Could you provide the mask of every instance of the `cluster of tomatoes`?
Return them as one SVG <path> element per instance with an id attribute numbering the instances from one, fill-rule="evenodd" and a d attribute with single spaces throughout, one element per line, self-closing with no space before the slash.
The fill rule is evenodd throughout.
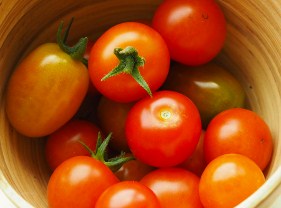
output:
<path id="1" fill-rule="evenodd" d="M 243 88 L 233 75 L 213 61 L 222 48 L 226 37 L 226 22 L 222 11 L 215 1 L 197 0 L 166 0 L 156 10 L 151 23 L 141 21 L 120 23 L 108 29 L 95 41 L 87 42 L 87 38 L 81 38 L 77 44 L 72 47 L 66 45 L 69 28 L 63 33 L 61 24 L 58 30 L 58 43 L 43 44 L 29 54 L 17 68 L 11 77 L 7 90 L 7 115 L 12 126 L 20 133 L 28 137 L 46 137 L 46 158 L 52 172 L 47 189 L 49 207 L 84 207 L 108 208 L 143 207 L 234 207 L 258 189 L 265 181 L 264 172 L 271 159 L 273 145 L 270 130 L 264 120 L 254 112 L 245 108 L 245 94 Z"/>

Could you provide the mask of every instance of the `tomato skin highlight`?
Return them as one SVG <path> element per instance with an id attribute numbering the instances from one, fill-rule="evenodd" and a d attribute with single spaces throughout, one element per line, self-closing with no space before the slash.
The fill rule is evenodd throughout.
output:
<path id="1" fill-rule="evenodd" d="M 233 208 L 253 193 L 265 182 L 265 178 L 262 171 L 256 164 L 256 163 L 247 157 L 239 154 L 225 154 L 216 158 L 209 163 L 206 168 L 202 174 L 199 185 L 199 192 L 200 198 L 204 207 L 209 208 Z"/>
<path id="2" fill-rule="evenodd" d="M 160 33 L 167 43 L 170 53 L 172 59 L 186 65 L 200 65 L 208 62 L 214 58 L 219 53 L 223 46 L 226 36 L 226 23 L 223 12 L 215 1 L 205 0 L 175 0 L 171 1 L 163 1 L 155 12 L 152 22 L 153 27 Z"/>
<path id="3" fill-rule="evenodd" d="M 212 119 L 205 133 L 203 148 L 204 150 L 204 155 L 207 163 L 219 156 L 224 154 L 231 153 L 235 153 L 244 155 L 250 158 L 257 163 L 258 166 L 263 170 L 266 168 L 270 161 L 272 156 L 273 146 L 272 136 L 269 128 L 263 119 L 256 113 L 250 110 L 245 109 L 241 108 L 234 108 L 222 112 Z"/>
<path id="4" fill-rule="evenodd" d="M 164 167 L 177 165 L 182 162 L 193 153 L 199 140 L 201 132 L 201 122 L 199 113 L 196 107 L 189 98 L 179 93 L 170 91 L 159 91 L 154 93 L 152 98 L 148 97 L 137 102 L 131 109 L 128 114 L 125 126 L 125 131 L 128 144 L 135 157 L 146 164 L 157 167 Z"/>
<path id="5" fill-rule="evenodd" d="M 29 137 L 42 137 L 50 134 L 66 123 L 76 112 L 79 108 L 88 90 L 89 78 L 88 72 L 85 66 L 79 61 L 75 61 L 67 54 L 61 50 L 57 44 L 53 43 L 48 43 L 40 46 L 30 53 L 20 64 L 13 73 L 7 86 L 6 107 L 7 116 L 12 126 L 20 133 Z"/>
<path id="6" fill-rule="evenodd" d="M 149 188 L 142 184 L 136 181 L 124 181 L 113 185 L 104 191 L 97 201 L 95 208 L 151 208 L 161 208 L 160 204 L 156 196 Z"/>
<path id="7" fill-rule="evenodd" d="M 91 80 L 96 88 L 105 96 L 110 99 L 119 102 L 130 102 L 135 101 L 147 96 L 147 92 L 133 79 L 131 75 L 123 73 L 117 75 L 109 78 L 103 81 L 100 80 L 120 63 L 119 61 L 113 52 L 115 48 L 120 48 L 124 49 L 129 46 L 135 47 L 139 55 L 145 59 L 145 63 L 143 67 L 139 67 L 140 73 L 149 86 L 152 92 L 157 90 L 162 85 L 166 78 L 169 70 L 170 62 L 170 57 L 168 49 L 165 42 L 158 32 L 152 28 L 144 24 L 135 22 L 123 22 L 112 27 L 103 34 L 100 37 L 95 43 L 91 51 L 89 61 L 89 71 Z"/>
<path id="8" fill-rule="evenodd" d="M 116 176 L 112 173 L 110 169 L 101 162 L 97 160 L 87 156 L 77 156 L 69 159 L 64 162 L 55 170 L 51 176 L 48 184 L 47 191 L 48 204 L 50 208 L 67 208 L 71 207 L 80 208 L 90 208 L 95 207 L 96 202 L 104 190 L 111 186 L 119 181 Z"/>

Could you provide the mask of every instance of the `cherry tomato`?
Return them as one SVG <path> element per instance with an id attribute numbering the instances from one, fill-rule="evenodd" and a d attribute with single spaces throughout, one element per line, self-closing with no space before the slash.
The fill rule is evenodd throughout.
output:
<path id="1" fill-rule="evenodd" d="M 12 126 L 20 133 L 29 137 L 40 137 L 48 135 L 52 133 L 63 125 L 72 118 L 79 108 L 88 90 L 89 79 L 88 70 L 80 60 L 77 52 L 75 58 L 65 52 L 66 46 L 60 42 L 60 44 L 48 43 L 42 45 L 32 51 L 16 68 L 10 79 L 7 87 L 6 108 L 7 116 Z M 87 39 L 82 39 L 82 42 L 79 41 L 79 46 L 85 45 Z"/>
<path id="2" fill-rule="evenodd" d="M 98 132 L 101 130 L 94 124 L 90 122 L 83 120 L 71 120 L 66 124 L 62 127 L 50 135 L 49 135 L 47 140 L 45 149 L 46 153 L 46 159 L 51 169 L 53 170 L 60 164 L 67 159 L 71 157 L 82 155 L 90 156 L 90 153 L 86 149 L 79 141 L 81 141 L 89 147 L 90 149 L 95 150 L 98 136 Z"/>
<path id="3" fill-rule="evenodd" d="M 171 1 L 163 1 L 155 12 L 152 23 L 153 27 L 160 33 L 167 43 L 170 53 L 172 59 L 181 63 L 188 65 L 200 65 L 208 62 L 214 58 L 221 50 L 224 44 L 226 36 L 226 23 L 223 12 L 215 1 L 205 0 L 175 0 Z"/>
<path id="4" fill-rule="evenodd" d="M 120 181 L 117 178 L 108 167 L 98 160 L 87 156 L 77 156 L 71 158 L 67 160 L 57 167 L 51 176 L 48 183 L 47 192 L 48 204 L 50 208 L 67 208 L 71 207 L 80 208 L 90 208 L 95 207 L 96 202 L 101 194 L 109 187 Z"/>
<path id="5" fill-rule="evenodd" d="M 250 158 L 257 163 L 263 171 L 268 164 L 271 158 L 273 149 L 273 145 L 271 133 L 269 128 L 263 119 L 258 115 L 254 112 L 250 110 L 239 108 L 235 108 L 224 111 L 216 116 L 210 123 L 206 131 L 204 141 L 204 154 L 207 162 L 209 162 L 215 158 L 223 154 L 230 153 L 235 153 L 242 154 Z"/>
<path id="6" fill-rule="evenodd" d="M 186 160 L 178 166 L 181 168 L 187 169 L 188 170 L 194 173 L 199 176 L 201 176 L 201 175 L 204 170 L 206 166 L 206 164 L 204 156 L 203 145 L 205 132 L 206 131 L 202 130 L 200 138 L 196 148 L 192 155 Z"/>
<path id="7" fill-rule="evenodd" d="M 247 157 L 242 155 L 236 154 L 226 154 L 218 157 L 208 164 L 201 177 L 199 185 L 199 192 L 200 198 L 204 207 L 209 208 L 233 208 L 253 193 L 265 182 L 265 178 L 260 168 L 251 160 Z"/>
<path id="8" fill-rule="evenodd" d="M 180 207 L 181 208 L 201 208 L 203 207 L 200 200 L 199 195 L 199 177 L 191 172 L 183 169 L 177 168 L 162 168 L 151 172 L 142 178 L 140 182 L 148 187 L 155 193 L 161 204 L 162 208 Z"/>
<path id="9" fill-rule="evenodd" d="M 129 102 L 137 100 L 156 90 L 162 85 L 166 78 L 169 70 L 170 60 L 169 52 L 165 42 L 159 34 L 159 33 L 150 27 L 144 24 L 135 22 L 125 22 L 114 26 L 108 30 L 97 40 L 92 48 L 89 60 L 89 71 L 91 79 L 95 87 L 105 96 L 112 100 L 119 102 Z M 106 76 L 114 69 L 118 69 L 118 73 L 111 77 Z M 142 86 L 137 82 L 142 80 Z"/>
<path id="10" fill-rule="evenodd" d="M 155 169 L 155 168 L 143 163 L 137 159 L 126 162 L 119 170 L 118 169 L 115 173 L 115 174 L 119 179 L 121 181 L 138 181 L 151 171 Z M 127 153 L 127 156 L 134 156 L 130 153 Z"/>
<path id="11" fill-rule="evenodd" d="M 201 118 L 203 127 L 206 128 L 211 119 L 216 115 L 224 110 L 236 107 L 245 107 L 245 98 L 246 96 L 243 88 L 240 83 L 232 74 L 222 67 L 215 63 L 211 62 L 201 66 L 194 67 L 190 67 L 177 63 L 172 64 L 168 77 L 164 85 L 164 89 L 173 90 L 184 94 L 190 98 L 198 108 Z"/>
<path id="12" fill-rule="evenodd" d="M 99 125 L 104 133 L 107 134 L 111 132 L 112 132 L 112 137 L 110 141 L 110 147 L 115 150 L 128 152 L 130 151 L 127 142 L 125 134 L 125 122 L 129 111 L 133 105 L 133 103 L 121 103 L 113 101 L 103 96 L 102 96 L 99 102 L 98 107 L 97 113 L 98 117 L 98 121 Z"/>
<path id="13" fill-rule="evenodd" d="M 199 140 L 201 131 L 201 124 L 199 112 L 196 107 L 189 98 L 179 93 L 171 91 L 160 91 L 153 94 L 153 97 L 147 97 L 137 102 L 131 109 L 128 114 L 125 126 L 125 130 L 128 144 L 134 156 L 142 162 L 152 166 L 159 167 L 174 166 L 182 162 L 193 153 Z"/>
<path id="14" fill-rule="evenodd" d="M 151 208 L 159 208 L 161 207 L 159 202 L 155 194 L 148 188 L 142 184 L 138 182 L 134 181 L 124 181 L 113 185 L 104 191 L 102 195 L 99 198 L 96 204 L 95 208 Z"/>

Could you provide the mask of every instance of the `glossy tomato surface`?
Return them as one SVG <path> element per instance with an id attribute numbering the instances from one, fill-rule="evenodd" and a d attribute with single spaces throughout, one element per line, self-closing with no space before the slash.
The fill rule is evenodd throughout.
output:
<path id="1" fill-rule="evenodd" d="M 209 208 L 233 208 L 253 193 L 265 182 L 265 178 L 260 168 L 251 160 L 247 157 L 239 154 L 226 154 L 216 158 L 212 162 L 208 164 L 201 177 L 199 187 L 199 192 L 200 198 L 204 207 Z"/>
<path id="2" fill-rule="evenodd" d="M 67 208 L 71 207 L 80 208 L 90 208 L 95 207 L 96 202 L 101 194 L 108 188 L 119 181 L 109 168 L 99 161 L 90 157 L 86 156 L 77 156 L 69 159 L 64 162 L 54 171 L 49 180 L 47 189 L 48 207 L 51 208 Z"/>
<path id="3" fill-rule="evenodd" d="M 50 134 L 62 126 L 71 119 L 79 108 L 88 90 L 89 78 L 87 69 L 82 62 L 73 60 L 70 56 L 61 50 L 57 44 L 51 43 L 46 43 L 33 50 L 20 64 L 15 70 L 11 77 L 7 87 L 6 106 L 6 110 L 8 118 L 13 127 L 20 133 L 26 136 L 33 137 L 42 137 Z"/>
<path id="4" fill-rule="evenodd" d="M 204 141 L 204 153 L 206 161 L 209 162 L 215 158 L 221 155 L 228 153 L 235 153 L 242 154 L 250 158 L 257 163 L 260 168 L 264 170 L 270 161 L 272 155 L 273 147 L 272 135 L 268 126 L 262 118 L 256 113 L 250 110 L 239 108 L 235 108 L 224 111 L 216 116 L 211 122 L 208 127 L 205 134 Z"/>
<path id="5" fill-rule="evenodd" d="M 135 104 L 129 112 L 128 115 L 125 128 L 128 144 L 135 157 L 141 161 L 152 166 L 161 167 L 173 166 L 182 162 L 193 153 L 199 140 L 201 131 L 201 122 L 199 113 L 196 107 L 189 98 L 179 93 L 171 91 L 160 91 L 155 93 L 154 93 L 152 98 L 148 97 L 141 100 Z"/>
<path id="6" fill-rule="evenodd" d="M 201 118 L 203 127 L 206 128 L 211 119 L 216 115 L 221 112 L 228 109 L 236 107 L 244 107 L 246 95 L 244 90 L 238 79 L 223 67 L 213 62 L 211 62 L 201 66 L 192 67 L 177 63 L 172 63 L 170 71 L 168 77 L 164 85 L 163 89 L 173 90 L 184 94 L 191 99 L 198 108 Z"/>
<path id="7" fill-rule="evenodd" d="M 201 208 L 203 207 L 200 200 L 199 195 L 199 177 L 191 172 L 180 168 L 160 168 L 148 174 L 142 178 L 140 182 L 150 188 L 155 193 L 161 204 L 162 208 L 180 207 L 183 208 Z"/>
<path id="8" fill-rule="evenodd" d="M 125 182 L 120 182 L 114 185 L 113 185 L 104 191 L 103 193 L 99 198 L 96 204 L 95 208 L 161 208 L 160 203 L 155 194 L 149 188 L 142 184 L 138 182 L 134 181 L 123 181 Z"/>
<path id="9" fill-rule="evenodd" d="M 155 12 L 152 23 L 153 27 L 160 33 L 167 43 L 172 59 L 178 62 L 188 65 L 200 65 L 208 62 L 214 58 L 219 53 L 223 46 L 226 36 L 226 22 L 222 11 L 216 1 L 208 0 L 175 0 L 171 1 L 163 1 Z"/>
<path id="10" fill-rule="evenodd" d="M 50 135 L 48 136 L 45 148 L 46 159 L 50 168 L 53 170 L 64 161 L 70 157 L 86 155 L 84 156 L 90 156 L 90 154 L 86 148 L 80 143 L 80 141 L 87 145 L 90 149 L 94 151 L 96 147 L 97 140 L 100 129 L 94 124 L 88 121 L 84 120 L 71 120 L 62 127 Z"/>
<path id="11" fill-rule="evenodd" d="M 145 24 L 134 22 L 125 22 L 114 26 L 106 31 L 95 43 L 92 48 L 89 60 L 89 71 L 91 79 L 95 87 L 105 96 L 112 100 L 119 102 L 129 102 L 137 100 L 147 95 L 147 93 L 136 81 L 132 76 L 126 73 L 121 73 L 115 76 L 102 81 L 101 80 L 104 76 L 114 69 L 120 62 L 114 53 L 114 48 L 119 48 L 124 49 L 129 46 L 135 48 L 139 56 L 143 57 L 145 61 L 144 66 L 138 67 L 140 73 L 152 92 L 158 89 L 162 85 L 168 74 L 170 62 L 170 57 L 168 49 L 164 40 L 155 30 Z"/>

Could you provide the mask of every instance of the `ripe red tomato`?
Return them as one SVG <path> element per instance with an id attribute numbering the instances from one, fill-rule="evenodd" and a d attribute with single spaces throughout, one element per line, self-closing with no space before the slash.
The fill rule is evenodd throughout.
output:
<path id="1" fill-rule="evenodd" d="M 209 208 L 233 208 L 253 193 L 265 182 L 265 178 L 260 168 L 251 160 L 247 157 L 242 155 L 236 154 L 226 154 L 218 157 L 212 161 L 208 164 L 201 177 L 199 185 L 199 192 L 200 198 L 204 207 Z"/>
<path id="2" fill-rule="evenodd" d="M 51 208 L 67 208 L 71 207 L 80 208 L 90 208 L 95 207 L 96 202 L 101 194 L 109 187 L 120 181 L 117 178 L 108 167 L 98 160 L 87 156 L 77 156 L 71 158 L 67 160 L 57 167 L 51 176 L 48 185 L 47 190 L 48 206 Z"/>
<path id="3" fill-rule="evenodd" d="M 87 69 L 82 62 L 72 59 L 70 56 L 60 49 L 58 45 L 54 43 L 48 43 L 40 46 L 30 53 L 16 69 L 12 75 L 7 88 L 6 109 L 8 118 L 14 128 L 20 133 L 26 136 L 33 137 L 39 137 L 49 135 L 59 128 L 72 118 L 81 104 L 88 90 L 89 77 Z"/>
<path id="4" fill-rule="evenodd" d="M 271 158 L 273 149 L 273 143 L 271 133 L 269 128 L 263 119 L 258 115 L 254 112 L 246 109 L 238 108 L 234 108 L 222 112 L 212 119 L 206 131 L 204 141 L 204 154 L 207 162 L 209 162 L 215 158 L 223 154 L 230 153 L 235 153 L 242 154 L 250 158 L 257 163 L 263 171 L 268 164 Z"/>
<path id="5" fill-rule="evenodd" d="M 150 27 L 144 24 L 135 22 L 125 22 L 114 26 L 108 30 L 97 40 L 92 48 L 89 60 L 89 71 L 91 79 L 96 88 L 105 96 L 112 100 L 120 102 L 129 102 L 137 100 L 147 95 L 146 90 L 135 80 L 144 80 L 152 92 L 158 89 L 162 85 L 166 78 L 169 70 L 170 58 L 168 49 L 165 42 L 159 34 L 159 33 Z M 102 81 L 105 76 L 117 66 L 118 64 L 118 69 L 123 70 L 123 73 L 118 73 L 117 75 Z M 136 79 L 133 78 L 130 74 L 134 75 Z M 140 57 L 136 57 L 138 53 Z M 132 47 L 136 50 L 135 52 Z M 143 67 L 143 62 L 145 62 Z"/>
<path id="6" fill-rule="evenodd" d="M 102 193 L 97 202 L 95 208 L 145 208 L 159 208 L 161 207 L 159 202 L 155 194 L 147 187 L 140 183 L 136 181 L 123 181 L 125 182 L 120 182 L 111 186 Z"/>
<path id="7" fill-rule="evenodd" d="M 167 43 L 170 53 L 172 59 L 181 63 L 188 65 L 200 65 L 208 62 L 216 56 L 223 47 L 226 35 L 226 22 L 222 11 L 216 1 L 204 0 L 174 0 L 172 1 L 165 1 L 159 6 L 154 15 L 152 23 L 153 27 L 160 33 Z"/>
<path id="8" fill-rule="evenodd" d="M 151 171 L 155 169 L 155 168 L 143 163 L 137 159 L 126 162 L 120 169 L 118 169 L 115 173 L 115 175 L 118 177 L 120 181 L 138 181 Z M 134 156 L 130 153 L 125 154 L 128 156 Z"/>
<path id="9" fill-rule="evenodd" d="M 90 149 L 94 151 L 96 149 L 96 145 L 98 136 L 98 132 L 101 130 L 94 124 L 90 122 L 83 120 L 71 120 L 66 124 L 62 127 L 50 135 L 49 135 L 47 140 L 45 149 L 46 159 L 51 169 L 53 170 L 65 160 L 71 157 L 83 155 L 90 156 L 90 154 L 85 148 L 79 141 L 81 141 L 87 145 Z"/>
<path id="10" fill-rule="evenodd" d="M 177 165 L 182 162 L 193 153 L 199 140 L 201 131 L 201 124 L 199 112 L 196 107 L 189 98 L 179 93 L 171 91 L 160 91 L 154 93 L 152 98 L 150 97 L 145 98 L 137 102 L 131 109 L 128 114 L 126 122 L 125 129 L 128 144 L 134 156 L 141 161 L 152 166 L 160 167 L 164 167 Z"/>
<path id="11" fill-rule="evenodd" d="M 111 148 L 117 151 L 123 151 L 128 152 L 130 151 L 127 142 L 125 134 L 125 122 L 129 111 L 133 105 L 133 103 L 121 103 L 113 101 L 103 96 L 102 96 L 98 104 L 97 113 L 98 119 L 98 123 L 104 134 L 108 134 L 112 131 L 112 137 L 109 144 Z"/>
<path id="12" fill-rule="evenodd" d="M 191 172 L 183 169 L 177 168 L 161 168 L 163 169 L 158 169 L 149 173 L 142 178 L 140 182 L 148 187 L 155 193 L 161 204 L 162 208 L 180 207 L 181 208 L 201 208 L 203 207 L 200 200 L 199 195 L 199 177 Z"/>

